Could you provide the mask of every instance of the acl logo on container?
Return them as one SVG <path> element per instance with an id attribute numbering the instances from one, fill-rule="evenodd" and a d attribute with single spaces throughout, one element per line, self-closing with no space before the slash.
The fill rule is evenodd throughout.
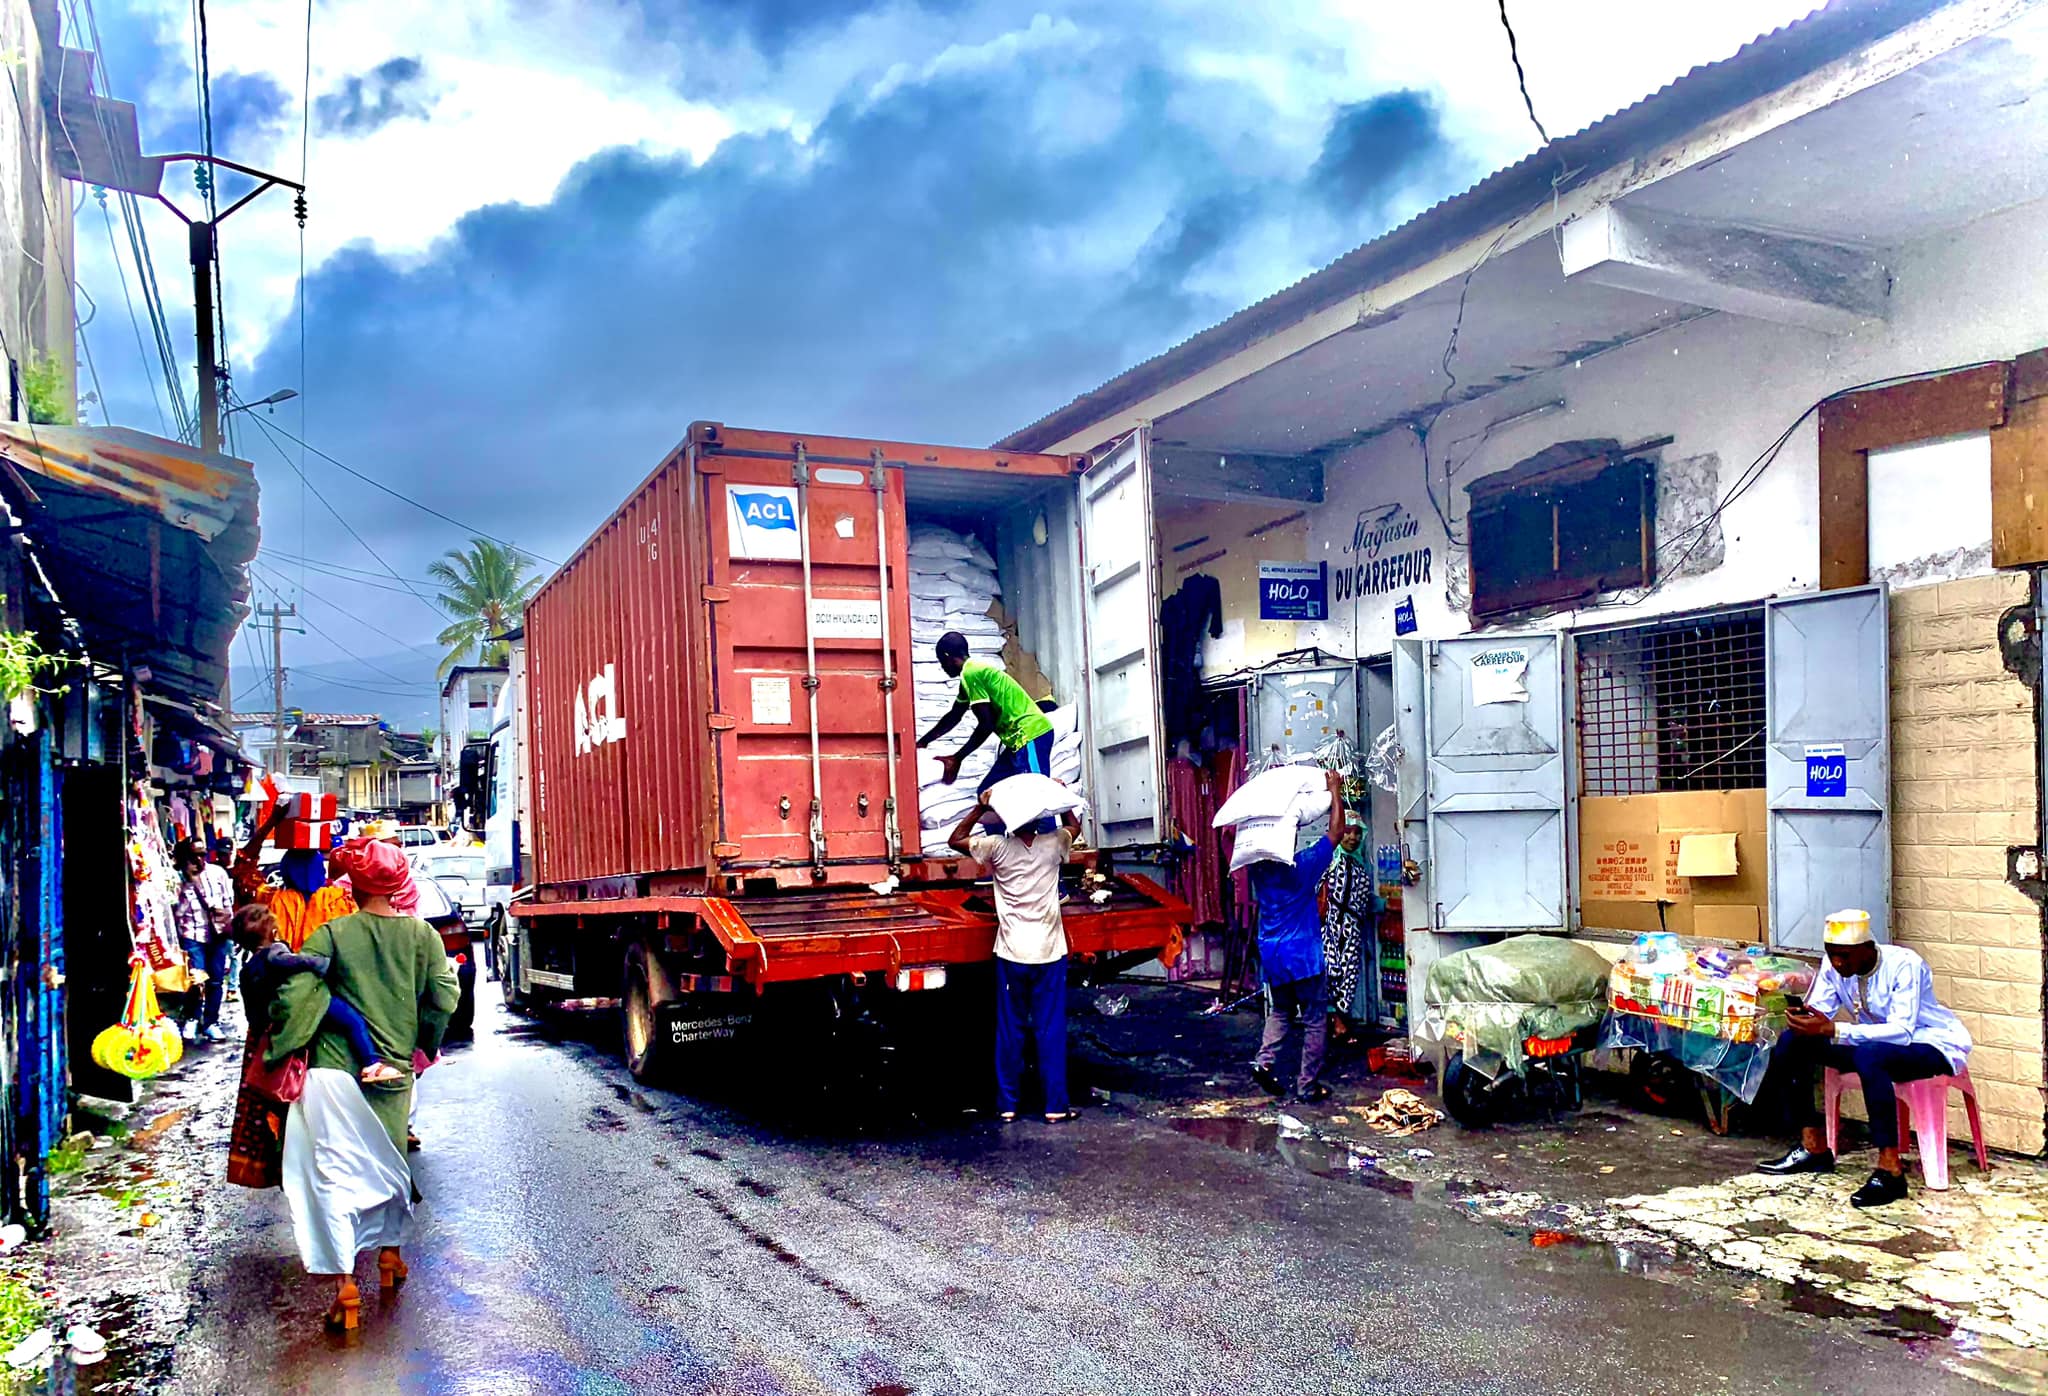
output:
<path id="1" fill-rule="evenodd" d="M 796 489 L 785 486 L 733 486 L 727 489 L 729 553 L 734 559 L 797 560 L 801 557 Z"/>
<path id="2" fill-rule="evenodd" d="M 606 664 L 601 673 L 589 681 L 587 688 L 576 693 L 574 710 L 576 754 L 583 755 L 609 743 L 623 741 L 626 735 L 626 720 L 618 714 L 614 665 Z"/>

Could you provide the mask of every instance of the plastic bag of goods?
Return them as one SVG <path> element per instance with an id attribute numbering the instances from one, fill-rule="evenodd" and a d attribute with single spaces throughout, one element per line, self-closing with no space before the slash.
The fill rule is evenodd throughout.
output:
<path id="1" fill-rule="evenodd" d="M 1054 817 L 1083 809 L 1083 802 L 1069 787 L 1050 777 L 1034 773 L 1022 773 L 999 781 L 988 791 L 988 803 L 1006 830 L 1023 828 L 1049 816 Z"/>

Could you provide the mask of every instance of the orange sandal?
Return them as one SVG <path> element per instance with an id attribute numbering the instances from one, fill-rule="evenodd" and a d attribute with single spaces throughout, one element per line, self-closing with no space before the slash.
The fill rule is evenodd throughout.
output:
<path id="1" fill-rule="evenodd" d="M 333 1305 L 326 1313 L 324 1321 L 328 1329 L 341 1332 L 353 1331 L 359 1329 L 361 1301 L 357 1288 L 352 1279 L 340 1289 Z"/>
<path id="2" fill-rule="evenodd" d="M 385 1291 L 392 1291 L 405 1282 L 409 1275 L 409 1270 L 396 1248 L 385 1248 L 379 1253 L 378 1266 L 381 1288 Z"/>

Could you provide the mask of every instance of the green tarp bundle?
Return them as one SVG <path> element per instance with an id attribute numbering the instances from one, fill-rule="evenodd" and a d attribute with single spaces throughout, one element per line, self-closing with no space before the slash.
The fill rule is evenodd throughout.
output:
<path id="1" fill-rule="evenodd" d="M 1518 1073 L 1525 1064 L 1524 1039 L 1531 1037 L 1558 1039 L 1600 1022 L 1607 1009 L 1610 965 L 1602 955 L 1588 947 L 1559 936 L 1522 935 L 1448 955 L 1430 966 L 1424 990 L 1425 1013 L 1418 1035 L 1465 1051 L 1475 1067 L 1491 1072 L 1498 1064 Z M 1474 1050 L 1499 1059 L 1499 1063 L 1484 1061 Z"/>

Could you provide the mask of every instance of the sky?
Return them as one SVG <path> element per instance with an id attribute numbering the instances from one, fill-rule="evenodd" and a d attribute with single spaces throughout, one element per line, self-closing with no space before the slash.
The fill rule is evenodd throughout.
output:
<path id="1" fill-rule="evenodd" d="M 433 723 L 440 626 L 423 569 L 474 532 L 510 540 L 542 559 L 564 559 L 698 418 L 771 428 L 985 445 L 1380 234 L 1536 148 L 1494 0 L 1399 6 L 1360 0 L 1087 0 L 1061 5 L 979 0 L 600 0 L 316 0 L 307 8 L 274 0 L 209 0 L 205 56 L 217 153 L 308 184 L 303 240 L 288 191 L 273 190 L 228 219 L 220 236 L 228 360 L 242 401 L 290 387 L 297 400 L 235 414 L 233 448 L 256 465 L 263 494 L 258 599 L 298 602 L 306 633 L 286 635 L 287 702 L 315 710 L 379 711 L 407 730 Z M 1743 0 L 1663 8 L 1652 26 L 1635 0 L 1509 0 L 1532 101 L 1553 135 L 1578 129 L 1811 9 L 1811 0 Z M 67 25 L 96 18 L 106 90 L 137 104 L 146 152 L 199 148 L 193 6 L 186 0 L 61 0 Z M 76 260 L 95 420 L 163 431 L 165 387 L 132 329 L 122 286 L 139 274 L 88 198 L 78 209 Z M 180 224 L 158 209 L 146 218 L 174 337 L 190 345 L 191 297 Z M 239 709 L 268 707 L 268 650 L 239 640 L 232 688 Z M 188 167 L 173 166 L 164 188 L 189 211 L 199 206 Z M 295 437 L 444 518 L 372 487 L 291 441 Z"/>

